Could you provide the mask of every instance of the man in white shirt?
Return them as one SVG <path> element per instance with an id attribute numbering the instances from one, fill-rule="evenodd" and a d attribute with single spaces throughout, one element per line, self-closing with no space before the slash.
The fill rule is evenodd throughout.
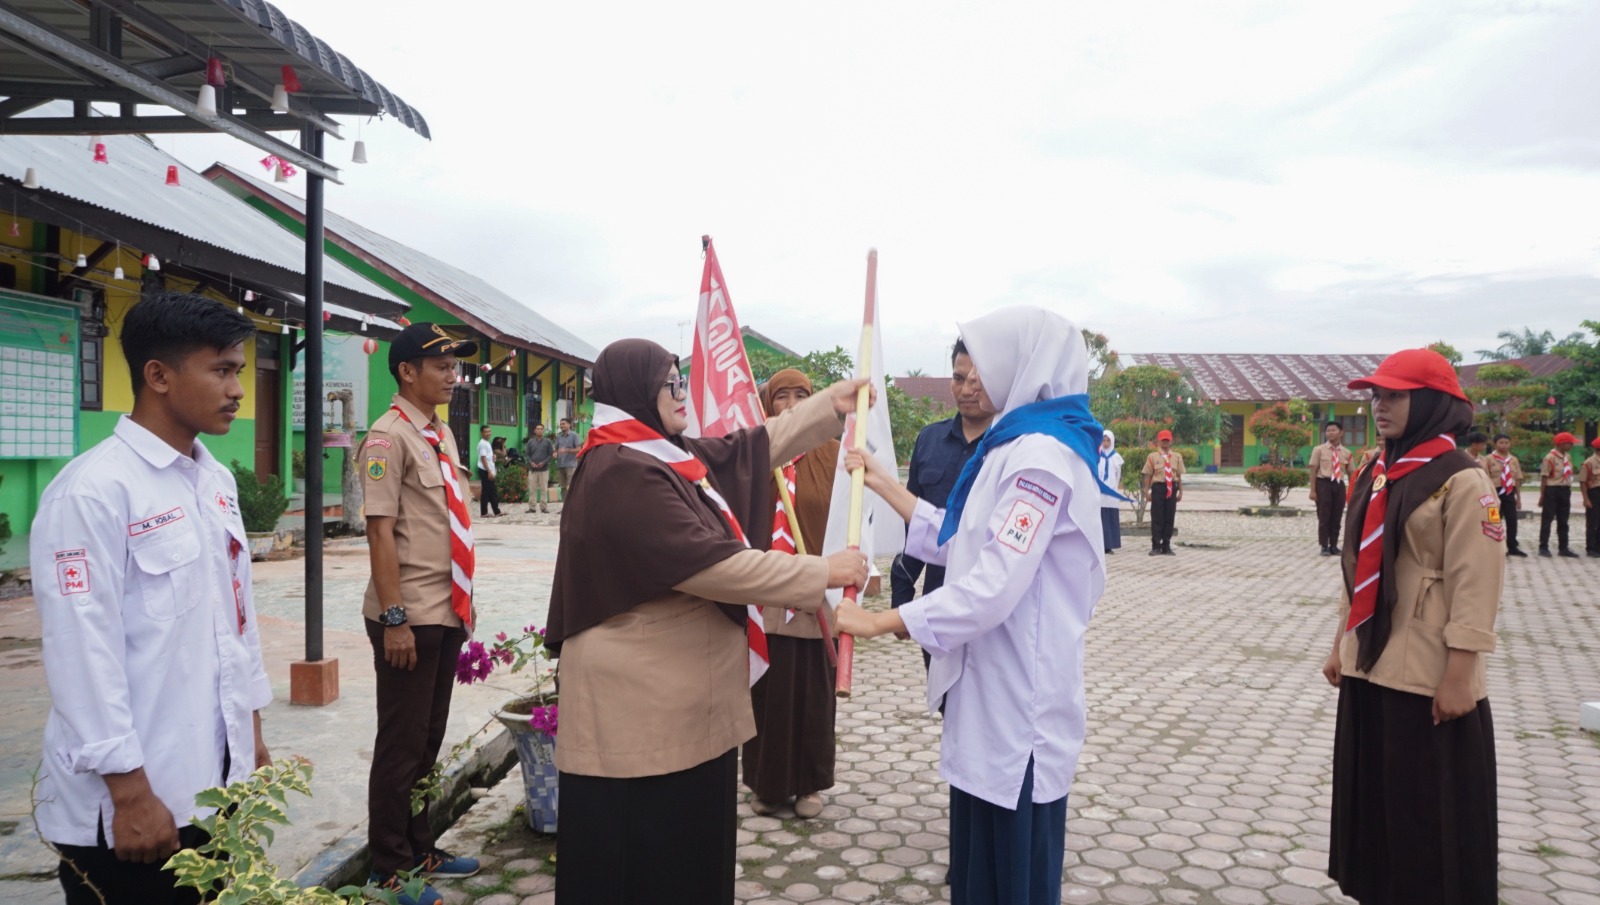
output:
<path id="1" fill-rule="evenodd" d="M 951 783 L 950 884 L 954 903 L 1055 905 L 1060 899 L 1067 797 L 1085 735 L 1084 634 L 1105 583 L 1100 484 L 1091 467 L 1104 433 L 1087 411 L 1087 351 L 1080 332 L 1071 322 L 1038 307 L 1006 308 L 961 325 L 961 334 L 980 379 L 984 409 L 999 414 L 951 493 L 948 512 L 916 498 L 871 457 L 847 456 L 846 468 L 867 466 L 866 484 L 908 520 L 907 552 L 929 563 L 947 565 L 945 585 L 890 611 L 868 613 L 846 602 L 835 613 L 838 630 L 863 637 L 903 631 L 932 654 L 927 688 L 930 711 L 945 703 L 940 774 Z"/>
<path id="2" fill-rule="evenodd" d="M 161 867 L 178 849 L 203 845 L 206 835 L 188 822 L 213 812 L 194 803 L 198 791 L 240 780 L 271 759 L 262 737 L 259 712 L 273 699 L 261 654 L 251 590 L 250 557 L 233 475 L 210 455 L 196 435 L 228 433 L 243 397 L 244 343 L 256 333 L 250 319 L 204 296 L 163 292 L 134 305 L 123 320 L 121 342 L 132 378 L 136 403 L 109 438 L 69 463 L 45 490 L 32 529 L 30 556 L 51 705 L 46 727 L 36 815 L 41 835 L 63 855 L 59 875 L 69 903 L 160 905 L 200 901 L 195 889 L 173 889 L 174 875 Z"/>
<path id="3" fill-rule="evenodd" d="M 491 429 L 487 424 L 480 427 L 480 440 L 477 446 L 476 472 L 480 482 L 480 518 L 488 517 L 491 506 L 495 517 L 501 516 L 499 496 L 496 481 L 497 473 L 491 436 Z"/>

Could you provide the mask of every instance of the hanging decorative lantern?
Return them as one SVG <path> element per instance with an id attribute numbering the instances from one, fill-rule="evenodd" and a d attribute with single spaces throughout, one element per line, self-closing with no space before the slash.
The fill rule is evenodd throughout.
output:
<path id="1" fill-rule="evenodd" d="M 302 91 L 303 87 L 293 66 L 284 64 L 281 68 L 281 77 L 282 83 L 288 93 L 298 93 Z"/>
<path id="2" fill-rule="evenodd" d="M 207 59 L 206 70 L 206 84 L 214 88 L 223 88 L 226 84 L 225 74 L 222 60 L 218 57 L 212 56 Z"/>
<path id="3" fill-rule="evenodd" d="M 165 184 L 169 186 L 180 186 L 178 167 L 175 165 L 168 165 L 167 170 Z"/>
<path id="4" fill-rule="evenodd" d="M 77 269 L 87 269 L 89 265 L 86 255 L 81 252 L 77 256 L 75 264 Z"/>
<path id="5" fill-rule="evenodd" d="M 377 350 L 378 346 L 377 340 L 370 337 L 362 341 L 362 351 L 368 355 L 372 354 Z"/>
<path id="6" fill-rule="evenodd" d="M 21 234 L 20 229 L 20 225 L 18 221 L 14 219 L 11 226 L 10 236 L 14 238 L 20 238 Z"/>
<path id="7" fill-rule="evenodd" d="M 1556 399 L 1553 395 L 1547 398 L 1547 404 L 1553 407 L 1556 403 Z"/>
<path id="8" fill-rule="evenodd" d="M 289 112 L 289 106 L 288 93 L 284 85 L 280 84 L 275 86 L 271 103 L 271 108 L 274 112 L 285 113 Z"/>
<path id="9" fill-rule="evenodd" d="M 332 316 L 332 312 L 324 310 L 323 315 L 323 320 L 325 324 L 330 321 Z"/>
<path id="10" fill-rule="evenodd" d="M 287 320 L 281 324 L 281 335 L 289 335 L 291 332 L 291 328 Z"/>
<path id="11" fill-rule="evenodd" d="M 40 185 L 36 168 L 32 167 L 28 167 L 25 171 L 25 175 L 23 183 L 23 187 L 29 189 L 37 189 Z"/>
<path id="12" fill-rule="evenodd" d="M 364 333 L 367 332 L 367 327 L 371 320 L 371 315 L 365 315 L 364 314 L 359 326 L 359 330 Z"/>
<path id="13" fill-rule="evenodd" d="M 199 90 L 197 101 L 197 109 L 200 114 L 208 116 L 214 116 L 218 115 L 217 96 L 217 89 L 213 86 L 208 84 L 202 86 Z"/>
<path id="14" fill-rule="evenodd" d="M 274 172 L 274 182 L 280 184 L 289 182 L 289 178 L 285 165 L 280 160 Z"/>
<path id="15" fill-rule="evenodd" d="M 152 272 L 159 272 L 162 268 L 159 260 L 154 254 L 147 254 L 143 260 L 143 265 L 146 270 Z"/>
<path id="16" fill-rule="evenodd" d="M 398 318 L 397 323 L 404 327 L 409 326 L 413 323 L 406 317 L 402 316 Z"/>
<path id="17" fill-rule="evenodd" d="M 93 151 L 93 161 L 98 164 L 108 164 L 109 160 L 105 143 L 99 136 L 94 136 Z"/>
<path id="18" fill-rule="evenodd" d="M 113 279 L 118 280 L 125 280 L 125 271 L 119 264 L 114 268 L 113 275 Z"/>
<path id="19" fill-rule="evenodd" d="M 352 159 L 352 162 L 358 164 L 365 164 L 368 162 L 366 148 L 365 144 L 363 140 L 358 140 L 354 143 Z"/>
<path id="20" fill-rule="evenodd" d="M 246 289 L 243 294 L 243 299 L 247 302 L 254 301 L 257 295 L 251 290 Z"/>

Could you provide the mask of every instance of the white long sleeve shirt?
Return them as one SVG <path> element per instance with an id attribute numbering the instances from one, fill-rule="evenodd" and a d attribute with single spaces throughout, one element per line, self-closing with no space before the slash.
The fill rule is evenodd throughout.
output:
<path id="1" fill-rule="evenodd" d="M 55 843 L 94 846 L 100 826 L 113 847 L 113 806 L 102 775 L 143 767 L 152 788 L 181 826 L 212 811 L 195 807 L 194 794 L 208 787 L 242 779 L 254 769 L 255 737 L 252 713 L 270 703 L 273 693 L 263 664 L 252 597 L 250 556 L 233 476 L 198 441 L 186 457 L 125 415 L 112 436 L 70 463 L 45 490 L 32 530 L 30 556 L 51 705 L 45 729 L 37 814 L 42 837 Z M 224 748 L 232 754 L 229 777 L 221 776 Z"/>
<path id="2" fill-rule="evenodd" d="M 898 609 L 912 638 L 932 654 L 927 688 L 930 712 L 945 702 L 941 775 L 955 787 L 1000 807 L 1016 809 L 1029 757 L 1034 759 L 1033 803 L 1050 803 L 1068 794 L 1085 734 L 1084 635 L 1105 583 L 1099 491 L 1088 465 L 1064 445 L 1044 435 L 1026 435 L 989 453 L 968 498 L 958 530 L 946 546 L 936 540 L 945 512 L 919 500 L 908 530 L 906 553 L 948 569 L 945 586 Z"/>

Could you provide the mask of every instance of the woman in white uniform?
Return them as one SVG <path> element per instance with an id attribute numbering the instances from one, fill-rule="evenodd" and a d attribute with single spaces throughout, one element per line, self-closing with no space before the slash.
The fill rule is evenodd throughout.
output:
<path id="1" fill-rule="evenodd" d="M 1059 901 L 1065 840 L 1066 799 L 1085 734 L 1083 637 L 1105 581 L 1100 486 L 1095 469 L 1104 432 L 1087 410 L 1087 352 L 1079 330 L 1069 320 L 1036 307 L 1014 307 L 961 324 L 961 334 L 984 388 L 982 405 L 999 416 L 964 469 L 945 511 L 918 499 L 867 457 L 867 485 L 908 520 L 907 554 L 948 568 L 944 587 L 891 611 L 868 613 L 851 603 L 838 608 L 838 628 L 862 637 L 905 632 L 932 654 L 928 683 L 930 711 L 945 705 L 940 774 L 951 783 L 951 898 L 958 905 L 1054 905 Z M 861 467 L 864 458 L 852 453 L 846 467 Z"/>
<path id="2" fill-rule="evenodd" d="M 1115 434 L 1108 429 L 1103 431 L 1103 441 L 1099 451 L 1096 466 L 1100 482 L 1110 488 L 1120 489 L 1125 461 L 1115 449 Z M 1120 518 L 1120 505 L 1125 499 L 1118 494 L 1102 493 L 1101 504 L 1101 517 L 1105 554 L 1110 554 L 1121 547 Z"/>

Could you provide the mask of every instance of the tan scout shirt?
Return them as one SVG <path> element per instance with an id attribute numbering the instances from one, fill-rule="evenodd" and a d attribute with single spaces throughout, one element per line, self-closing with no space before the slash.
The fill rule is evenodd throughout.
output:
<path id="1" fill-rule="evenodd" d="M 1397 595 L 1390 638 L 1370 674 L 1356 669 L 1359 641 L 1357 633 L 1343 631 L 1349 616 L 1349 595 L 1341 593 L 1339 624 L 1341 673 L 1405 692 L 1433 696 L 1444 677 L 1450 648 L 1480 653 L 1473 677 L 1473 697 L 1479 701 L 1487 696 L 1484 657 L 1496 648 L 1495 624 L 1505 569 L 1504 528 L 1497 495 L 1486 471 L 1470 468 L 1454 475 L 1430 499 L 1419 505 L 1406 522 L 1395 564 Z M 1352 568 L 1357 544 L 1345 547 L 1346 568 Z"/>
<path id="2" fill-rule="evenodd" d="M 625 778 L 661 775 L 688 769 L 717 757 L 753 738 L 756 730 L 749 689 L 748 654 L 744 630 L 725 617 L 714 602 L 801 609 L 799 619 L 815 620 L 814 611 L 822 601 L 828 574 L 827 562 L 820 557 L 745 550 L 690 577 L 665 596 L 639 605 L 565 640 L 560 657 L 561 731 L 555 759 L 559 770 L 580 775 Z M 840 434 L 841 424 L 827 396 L 817 395 L 767 423 L 772 468 Z"/>
<path id="3" fill-rule="evenodd" d="M 1508 456 L 1506 461 L 1503 465 L 1494 453 L 1485 458 L 1485 468 L 1497 493 L 1503 492 L 1504 471 L 1509 468 L 1514 484 L 1519 490 L 1524 478 L 1524 474 L 1519 462 L 1515 456 Z"/>
<path id="4" fill-rule="evenodd" d="M 1571 486 L 1571 478 L 1563 479 L 1564 466 L 1570 462 L 1570 454 L 1562 455 L 1553 450 L 1544 457 L 1541 466 L 1541 476 L 1545 486 Z"/>
<path id="5" fill-rule="evenodd" d="M 374 422 L 360 449 L 357 462 L 362 471 L 366 515 L 395 517 L 394 533 L 400 569 L 401 601 L 379 601 L 375 583 L 369 580 L 363 603 L 363 615 L 374 622 L 383 608 L 398 603 L 406 608 L 408 624 L 458 626 L 462 623 L 451 607 L 450 521 L 443 475 L 436 454 L 414 425 L 432 424 L 440 435 L 442 451 L 456 463 L 463 489 L 467 478 L 452 434 L 432 411 L 423 412 L 397 394 L 392 403 L 401 407 L 413 423 L 409 424 L 391 409 Z"/>
<path id="6" fill-rule="evenodd" d="M 1165 485 L 1165 476 L 1163 462 L 1163 454 L 1158 450 L 1148 455 L 1141 472 L 1144 478 L 1148 479 L 1151 486 L 1159 483 Z M 1175 449 L 1169 454 L 1174 474 L 1174 486 L 1180 488 L 1185 471 L 1182 457 Z"/>
<path id="7" fill-rule="evenodd" d="M 1326 442 L 1312 449 L 1307 465 L 1314 470 L 1316 478 L 1332 479 L 1337 469 L 1348 481 L 1349 467 L 1352 457 L 1350 450 L 1344 446 L 1334 447 Z"/>
<path id="8" fill-rule="evenodd" d="M 1596 453 L 1586 460 L 1578 473 L 1578 483 L 1583 492 L 1596 488 L 1600 488 L 1600 453 Z"/>

